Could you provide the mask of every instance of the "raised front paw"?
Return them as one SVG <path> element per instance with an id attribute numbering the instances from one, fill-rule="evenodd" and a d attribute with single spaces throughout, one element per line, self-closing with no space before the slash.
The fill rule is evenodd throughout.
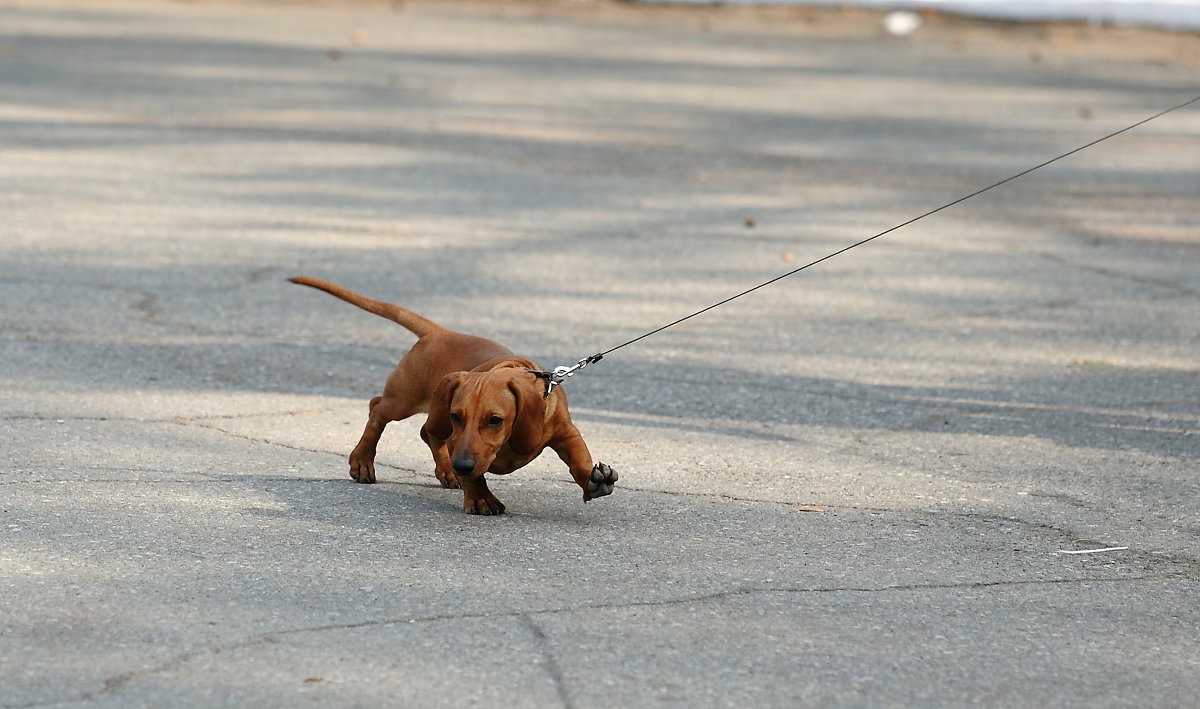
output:
<path id="1" fill-rule="evenodd" d="M 588 480 L 584 498 L 585 502 L 595 497 L 601 497 L 611 494 L 619 476 L 617 472 L 604 463 L 598 462 L 593 468 Z"/>

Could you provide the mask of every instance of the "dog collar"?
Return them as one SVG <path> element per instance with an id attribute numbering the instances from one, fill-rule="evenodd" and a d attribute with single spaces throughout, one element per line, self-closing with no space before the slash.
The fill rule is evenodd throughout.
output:
<path id="1" fill-rule="evenodd" d="M 527 371 L 539 378 L 546 380 L 546 389 L 544 394 L 544 398 L 548 398 L 554 389 L 560 382 L 556 380 L 555 376 L 553 372 L 542 371 L 529 368 L 526 368 Z"/>

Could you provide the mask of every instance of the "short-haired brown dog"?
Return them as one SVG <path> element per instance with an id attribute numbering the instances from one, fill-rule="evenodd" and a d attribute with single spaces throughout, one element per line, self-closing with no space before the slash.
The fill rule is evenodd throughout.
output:
<path id="1" fill-rule="evenodd" d="M 363 309 L 400 324 L 419 337 L 388 378 L 382 395 L 370 400 L 368 421 L 361 439 L 350 455 L 350 476 L 359 483 L 374 483 L 377 443 L 386 425 L 424 411 L 429 413 L 420 435 L 432 451 L 437 479 L 446 488 L 462 487 L 465 512 L 487 515 L 504 513 L 505 505 L 491 493 L 484 478 L 484 473 L 508 474 L 530 463 L 546 448 L 553 449 L 567 465 L 574 480 L 582 488 L 584 501 L 610 494 L 619 475 L 607 465 L 593 462 L 586 445 L 570 417 L 565 392 L 558 386 L 546 397 L 546 382 L 533 372 L 541 370 L 537 364 L 490 340 L 451 331 L 407 309 L 359 295 L 325 280 L 296 276 L 289 281 L 322 290 Z"/>

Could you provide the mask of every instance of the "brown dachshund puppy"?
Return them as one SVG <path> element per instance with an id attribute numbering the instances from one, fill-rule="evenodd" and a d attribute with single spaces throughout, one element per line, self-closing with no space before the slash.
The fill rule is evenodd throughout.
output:
<path id="1" fill-rule="evenodd" d="M 582 488 L 584 501 L 610 494 L 619 475 L 607 465 L 593 462 L 585 443 L 570 418 L 565 392 L 558 386 L 546 397 L 546 382 L 529 370 L 541 370 L 533 361 L 518 357 L 505 346 L 482 338 L 454 332 L 400 306 L 369 299 L 328 282 L 306 277 L 293 277 L 289 281 L 322 290 L 370 312 L 396 322 L 417 335 L 418 340 L 388 377 L 382 396 L 370 400 L 368 421 L 361 439 L 350 455 L 350 476 L 359 483 L 375 483 L 374 461 L 378 441 L 386 424 L 423 412 L 429 413 L 420 435 L 432 451 L 436 476 L 445 488 L 462 487 L 465 512 L 488 515 L 504 513 L 505 505 L 489 491 L 484 473 L 508 474 L 530 463 L 548 446 L 567 464 L 574 481 Z"/>

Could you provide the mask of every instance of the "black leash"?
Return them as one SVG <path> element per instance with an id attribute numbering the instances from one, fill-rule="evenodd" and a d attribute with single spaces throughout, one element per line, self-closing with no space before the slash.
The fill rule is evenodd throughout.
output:
<path id="1" fill-rule="evenodd" d="M 574 366 L 560 366 L 551 371 L 530 371 L 547 381 L 547 398 L 555 387 L 588 365 L 599 361 L 609 354 L 756 291 L 881 237 L 961 203 L 1112 138 L 1141 126 L 1151 121 L 1200 101 L 1200 94 L 1189 100 L 1161 111 L 1144 119 L 1080 146 L 1006 178 L 905 221 L 776 277 L 733 295 L 697 311 L 649 331 L 614 347 L 581 359 Z"/>

